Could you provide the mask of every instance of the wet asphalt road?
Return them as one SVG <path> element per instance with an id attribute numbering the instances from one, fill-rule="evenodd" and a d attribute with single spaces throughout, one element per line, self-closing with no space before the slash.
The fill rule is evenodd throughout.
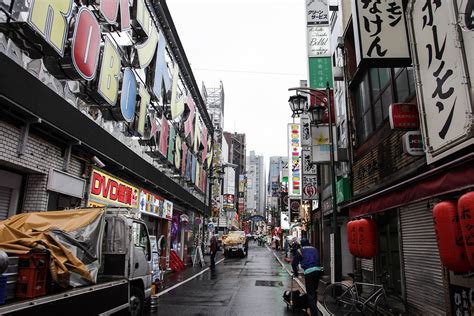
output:
<path id="1" fill-rule="evenodd" d="M 192 280 L 164 294 L 158 298 L 158 310 L 150 314 L 151 315 L 243 315 L 305 315 L 301 313 L 293 313 L 288 310 L 282 299 L 283 292 L 290 288 L 290 277 L 266 247 L 261 247 L 251 242 L 249 246 L 249 254 L 247 258 L 228 258 L 217 265 L 214 271 L 209 270 Z M 207 263 L 210 257 L 205 257 Z"/>

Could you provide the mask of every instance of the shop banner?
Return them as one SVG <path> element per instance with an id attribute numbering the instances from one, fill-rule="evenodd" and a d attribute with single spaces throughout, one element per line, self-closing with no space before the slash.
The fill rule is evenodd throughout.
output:
<path id="1" fill-rule="evenodd" d="M 301 145 L 304 146 L 310 146 L 311 144 L 311 124 L 310 119 L 308 114 L 304 113 L 301 116 L 300 120 L 301 126 Z"/>
<path id="2" fill-rule="evenodd" d="M 312 160 L 311 147 L 303 147 L 301 157 L 302 155 L 303 175 L 316 175 L 317 173 L 317 164 L 313 163 Z"/>
<path id="3" fill-rule="evenodd" d="M 333 88 L 332 67 L 332 61 L 331 57 L 309 57 L 309 82 L 311 88 L 326 89 L 327 87 L 327 82 L 329 82 L 330 88 Z"/>
<path id="4" fill-rule="evenodd" d="M 317 175 L 303 175 L 303 200 L 311 200 L 318 199 L 318 188 Z"/>
<path id="5" fill-rule="evenodd" d="M 173 211 L 173 202 L 166 200 L 164 200 L 163 207 L 163 218 L 167 218 L 165 219 L 170 220 L 172 219 Z"/>
<path id="6" fill-rule="evenodd" d="M 312 127 L 312 138 L 313 136 L 312 145 L 312 151 L 311 153 L 312 161 L 316 163 L 326 163 L 330 162 L 330 151 L 329 130 L 328 126 L 324 126 L 320 125 L 321 126 L 316 126 Z M 334 138 L 333 142 L 334 158 L 337 162 L 337 144 Z M 336 129 L 333 125 L 333 138 L 337 137 L 336 136 Z"/>
<path id="7" fill-rule="evenodd" d="M 289 144 L 288 148 L 289 152 L 289 172 L 288 195 L 293 196 L 301 196 L 301 144 L 301 128 L 300 124 L 294 123 L 289 123 L 288 126 L 288 134 Z"/>
<path id="8" fill-rule="evenodd" d="M 472 61 L 472 50 L 470 55 L 464 50 L 459 37 L 461 32 L 458 23 L 458 18 L 455 13 L 454 1 L 417 1 L 411 4 L 410 17 L 411 21 L 410 32 L 415 45 L 412 45 L 413 55 L 417 57 L 418 64 L 417 79 L 420 83 L 416 85 L 418 96 L 423 96 L 418 104 L 422 122 L 421 126 L 427 152 L 427 160 L 428 164 L 445 157 L 449 148 L 451 153 L 473 144 L 472 134 L 474 127 L 472 120 L 473 111 L 472 102 L 473 91 L 469 82 L 469 74 L 467 61 Z"/>
<path id="9" fill-rule="evenodd" d="M 89 196 L 89 201 L 99 203 L 106 205 L 136 208 L 138 207 L 139 189 L 122 180 L 121 180 L 99 170 L 94 168 L 91 174 L 91 182 Z"/>
<path id="10" fill-rule="evenodd" d="M 234 207 L 234 195 L 232 194 L 224 194 L 224 198 L 223 207 L 225 209 L 233 209 Z"/>
<path id="11" fill-rule="evenodd" d="M 289 213 L 288 211 L 282 211 L 280 215 L 280 225 L 281 229 L 286 230 L 290 228 Z"/>
<path id="12" fill-rule="evenodd" d="M 300 217 L 301 199 L 291 199 L 290 197 L 289 202 L 289 206 L 288 204 L 290 215 L 290 222 L 293 222 L 297 221 Z"/>
<path id="13" fill-rule="evenodd" d="M 330 26 L 312 26 L 307 28 L 308 50 L 308 57 L 331 57 L 330 42 Z"/>
<path id="14" fill-rule="evenodd" d="M 329 14 L 328 0 L 306 0 L 307 25 L 321 25 L 321 24 L 325 25 L 329 24 Z"/>
<path id="15" fill-rule="evenodd" d="M 354 36 L 355 40 L 357 64 L 359 65 L 364 62 L 369 66 L 373 67 L 373 62 L 379 62 L 382 67 L 398 67 L 411 64 L 410 56 L 409 43 L 403 6 L 403 0 L 380 1 L 370 1 L 352 0 L 352 14 L 354 26 Z"/>
<path id="16" fill-rule="evenodd" d="M 150 192 L 140 189 L 140 195 L 139 208 L 140 212 L 153 216 L 161 218 L 166 218 L 164 215 L 163 207 L 164 202 L 163 198 Z"/>

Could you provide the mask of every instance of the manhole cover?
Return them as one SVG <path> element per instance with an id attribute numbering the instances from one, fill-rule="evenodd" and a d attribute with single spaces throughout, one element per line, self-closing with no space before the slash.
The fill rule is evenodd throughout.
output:
<path id="1" fill-rule="evenodd" d="M 283 285 L 284 284 L 280 281 L 275 281 L 261 280 L 257 280 L 255 284 L 256 286 L 260 286 L 277 287 L 282 287 Z"/>

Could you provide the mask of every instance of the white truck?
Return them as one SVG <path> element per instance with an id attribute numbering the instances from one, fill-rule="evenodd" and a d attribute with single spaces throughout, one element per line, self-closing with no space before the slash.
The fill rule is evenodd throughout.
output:
<path id="1" fill-rule="evenodd" d="M 118 311 L 127 312 L 132 315 L 141 315 L 144 309 L 145 301 L 151 297 L 151 255 L 150 242 L 147 227 L 134 210 L 123 208 L 106 208 L 93 227 L 82 228 L 75 232 L 76 240 L 70 238 L 73 234 L 53 228 L 49 231 L 69 249 L 75 249 L 76 253 L 81 253 L 81 247 L 86 248 L 83 241 L 80 241 L 83 236 L 89 234 L 88 245 L 95 243 L 96 247 L 95 258 L 93 251 L 87 255 L 93 257 L 90 261 L 96 262 L 96 284 L 79 285 L 51 294 L 24 300 L 15 299 L 7 301 L 5 305 L 0 305 L 0 315 L 109 315 Z M 87 249 L 82 249 L 82 253 L 90 251 L 91 247 Z M 70 210 L 71 214 L 81 210 Z M 0 223 L 0 230 L 2 225 L 5 221 Z M 0 241 L 0 250 L 2 250 L 2 245 Z M 53 222 L 50 227 L 55 227 Z M 3 250 L 9 252 L 8 248 Z"/>
<path id="2" fill-rule="evenodd" d="M 235 253 L 240 255 L 241 257 L 245 257 L 247 254 L 247 240 L 246 235 L 244 231 L 230 231 L 227 235 L 223 236 L 222 246 L 223 246 L 224 255 L 226 258 L 230 256 Z"/>

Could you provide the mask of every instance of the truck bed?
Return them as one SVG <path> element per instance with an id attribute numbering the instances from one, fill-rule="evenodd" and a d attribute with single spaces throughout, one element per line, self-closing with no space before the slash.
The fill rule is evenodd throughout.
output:
<path id="1" fill-rule="evenodd" d="M 43 296 L 32 299 L 17 301 L 13 301 L 4 305 L 0 305 L 0 315 L 69 315 L 108 315 L 129 307 L 129 281 L 122 279 L 120 280 L 110 281 L 103 283 L 71 289 L 55 294 Z"/>

